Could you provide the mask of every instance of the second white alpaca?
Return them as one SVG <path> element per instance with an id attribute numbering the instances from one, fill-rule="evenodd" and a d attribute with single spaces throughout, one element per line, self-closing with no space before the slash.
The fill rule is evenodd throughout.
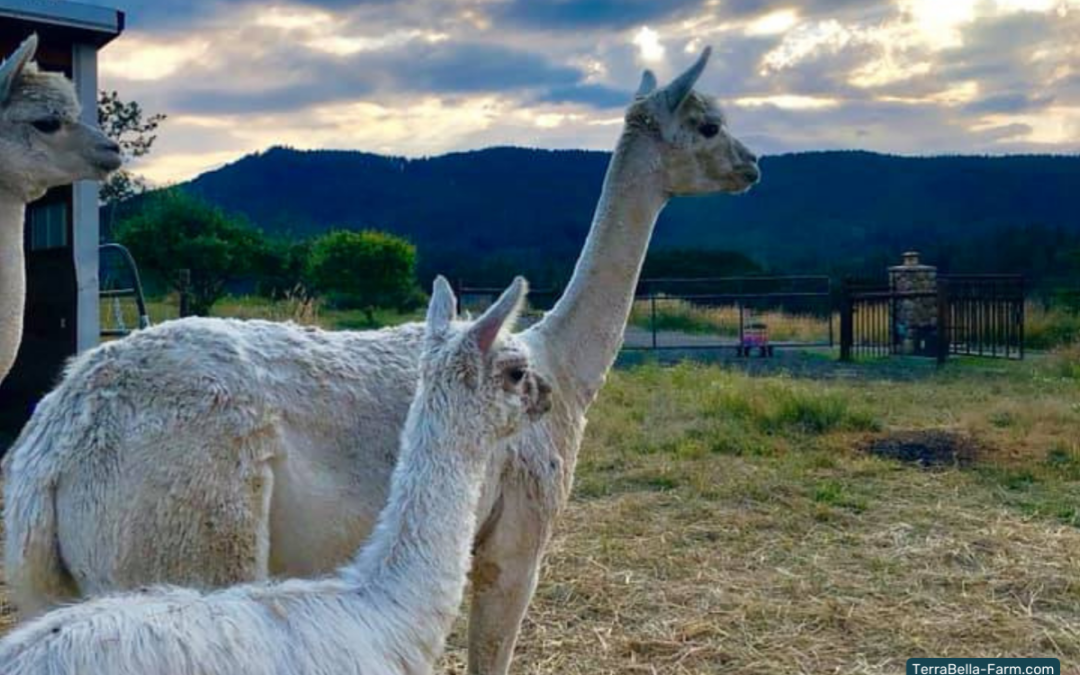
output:
<path id="1" fill-rule="evenodd" d="M 47 189 L 79 180 L 101 179 L 121 165 L 120 147 L 98 130 L 80 121 L 82 111 L 72 82 L 59 73 L 41 72 L 33 61 L 38 45 L 37 35 L 31 35 L 0 67 L 0 382 L 4 379 L 14 362 L 22 339 L 26 291 L 24 228 L 26 205 L 44 195 Z"/>
<path id="2" fill-rule="evenodd" d="M 426 324 L 418 388 L 407 417 L 389 499 L 369 543 L 335 578 L 240 586 L 210 594 L 168 587 L 104 598 L 49 613 L 0 641 L 0 671 L 6 675 L 184 675 L 419 674 L 431 672 L 461 603 L 469 563 L 480 485 L 496 442 L 518 431 L 527 418 L 536 418 L 550 407 L 548 386 L 532 371 L 523 345 L 501 330 L 516 318 L 527 289 L 520 277 L 475 324 L 454 324 L 456 299 L 442 276 L 436 282 Z"/>

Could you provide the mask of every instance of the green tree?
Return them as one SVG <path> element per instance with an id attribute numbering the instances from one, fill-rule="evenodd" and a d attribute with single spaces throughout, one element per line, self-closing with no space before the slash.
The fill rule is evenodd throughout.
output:
<path id="1" fill-rule="evenodd" d="M 381 308 L 407 309 L 417 294 L 416 265 L 416 248 L 405 239 L 379 231 L 354 231 L 336 230 L 313 240 L 309 262 L 309 278 L 318 292 L 325 294 L 338 306 L 364 309 L 370 322 L 374 322 L 374 309 Z"/>
<path id="2" fill-rule="evenodd" d="M 206 315 L 214 303 L 224 295 L 227 283 L 250 274 L 265 248 L 263 234 L 241 217 L 227 214 L 220 209 L 176 188 L 156 193 L 148 197 L 137 212 L 119 223 L 116 228 L 117 240 L 129 248 L 141 266 L 179 291 L 181 287 L 180 270 L 190 270 L 190 286 L 191 312 L 197 315 Z"/>
<path id="3" fill-rule="evenodd" d="M 125 162 L 150 154 L 157 137 L 156 130 L 166 118 L 165 114 L 147 114 L 138 102 L 122 100 L 117 91 L 99 91 L 97 106 L 98 124 L 106 135 L 120 145 Z M 122 169 L 115 172 L 102 183 L 99 197 L 102 203 L 109 206 L 109 226 L 119 203 L 145 191 L 146 184 L 144 179 L 126 169 Z"/>
<path id="4" fill-rule="evenodd" d="M 298 294 L 307 295 L 309 283 L 306 278 L 312 243 L 310 239 L 297 240 L 280 237 L 267 238 L 265 247 L 256 258 L 254 272 L 257 279 L 257 291 L 260 295 L 273 299 L 277 299 Z"/>

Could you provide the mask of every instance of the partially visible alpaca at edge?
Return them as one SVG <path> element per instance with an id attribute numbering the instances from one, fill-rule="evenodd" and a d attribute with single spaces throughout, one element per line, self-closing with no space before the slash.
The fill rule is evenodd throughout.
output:
<path id="1" fill-rule="evenodd" d="M 385 500 L 400 433 L 415 385 L 422 327 L 411 324 L 379 331 L 327 332 L 262 321 L 187 319 L 165 323 L 90 351 L 72 362 L 61 384 L 43 400 L 4 461 L 5 576 L 13 601 L 24 616 L 77 597 L 160 582 L 213 587 L 274 576 L 309 576 L 330 571 L 346 560 L 369 533 Z M 489 469 L 480 502 L 469 619 L 469 673 L 484 675 L 507 674 L 523 616 L 536 586 L 542 557 L 558 514 L 569 495 L 588 410 L 619 350 L 643 261 L 658 214 L 670 198 L 681 195 L 746 191 L 760 179 L 755 156 L 733 135 L 717 102 L 693 89 L 710 56 L 707 50 L 690 69 L 663 87 L 646 71 L 609 166 L 592 226 L 566 292 L 542 321 L 520 334 L 538 370 L 552 386 L 552 413 L 508 441 L 509 447 Z"/>
<path id="2" fill-rule="evenodd" d="M 454 323 L 456 300 L 446 280 L 439 276 L 428 311 L 418 386 L 402 433 L 400 459 L 393 475 L 390 496 L 370 541 L 335 578 L 240 586 L 209 594 L 167 587 L 97 599 L 51 612 L 0 641 L 0 671 L 6 675 L 347 675 L 429 674 L 459 610 L 468 571 L 480 485 L 498 441 L 547 411 L 549 388 L 530 368 L 526 349 L 502 328 L 513 323 L 526 293 L 526 282 L 519 277 L 495 304 L 473 324 Z"/>
<path id="3" fill-rule="evenodd" d="M 119 146 L 96 129 L 78 121 L 81 111 L 73 84 L 61 74 L 40 72 L 33 60 L 37 47 L 37 37 L 33 34 L 0 67 L 0 383 L 14 364 L 22 336 L 26 286 L 24 250 L 24 221 L 26 204 L 44 195 L 49 188 L 81 180 L 101 179 L 121 165 Z"/>

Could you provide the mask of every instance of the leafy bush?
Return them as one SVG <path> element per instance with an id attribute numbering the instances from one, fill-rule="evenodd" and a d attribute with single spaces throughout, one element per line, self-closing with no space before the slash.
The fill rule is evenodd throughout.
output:
<path id="1" fill-rule="evenodd" d="M 423 299 L 418 290 L 416 276 L 416 248 L 405 239 L 381 232 L 335 230 L 312 241 L 308 269 L 308 277 L 317 291 L 326 295 L 335 307 L 363 309 L 374 321 L 374 310 L 379 307 L 407 310 Z"/>
<path id="2" fill-rule="evenodd" d="M 275 238 L 267 241 L 254 263 L 254 268 L 257 278 L 256 289 L 259 295 L 271 299 L 295 299 L 307 296 L 309 283 L 306 277 L 311 250 L 311 239 L 291 240 Z"/>

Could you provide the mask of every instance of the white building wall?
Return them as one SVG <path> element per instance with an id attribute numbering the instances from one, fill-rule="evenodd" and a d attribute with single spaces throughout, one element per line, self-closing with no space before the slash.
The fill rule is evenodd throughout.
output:
<path id="1" fill-rule="evenodd" d="M 97 345 L 100 337 L 99 268 L 99 256 L 98 249 L 100 233 L 99 212 L 99 187 L 97 182 L 83 181 L 73 185 L 73 250 L 77 287 L 77 350 L 81 352 Z M 97 124 L 97 50 L 93 45 L 77 44 L 73 46 L 73 77 L 82 107 L 82 120 L 89 124 Z"/>

